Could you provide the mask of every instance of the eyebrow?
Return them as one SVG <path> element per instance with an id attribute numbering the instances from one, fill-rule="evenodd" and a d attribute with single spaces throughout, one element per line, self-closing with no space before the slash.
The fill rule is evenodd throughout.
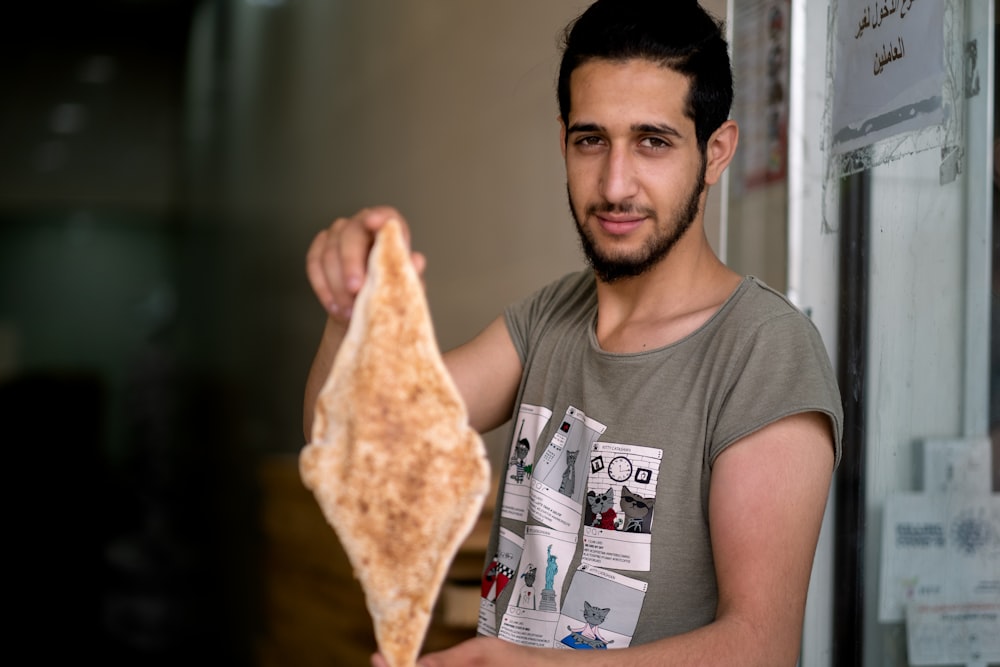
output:
<path id="1" fill-rule="evenodd" d="M 630 126 L 630 130 L 635 133 L 639 133 L 660 134 L 673 136 L 679 138 L 683 138 L 683 135 L 675 128 L 669 125 L 662 125 L 651 123 L 639 123 Z M 567 130 L 567 134 L 598 132 L 604 132 L 605 128 L 596 123 L 582 123 L 573 123 Z"/>

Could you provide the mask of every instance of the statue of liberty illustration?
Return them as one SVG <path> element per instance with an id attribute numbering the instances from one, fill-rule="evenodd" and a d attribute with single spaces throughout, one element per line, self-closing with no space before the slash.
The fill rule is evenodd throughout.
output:
<path id="1" fill-rule="evenodd" d="M 542 591 L 538 609 L 542 611 L 558 611 L 558 607 L 554 585 L 554 580 L 558 570 L 557 557 L 552 554 L 552 543 L 547 548 L 547 557 L 545 573 L 545 587 Z"/>

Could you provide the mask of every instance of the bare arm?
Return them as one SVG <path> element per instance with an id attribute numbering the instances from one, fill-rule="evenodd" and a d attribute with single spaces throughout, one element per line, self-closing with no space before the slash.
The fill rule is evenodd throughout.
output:
<path id="1" fill-rule="evenodd" d="M 327 319 L 319 346 L 316 352 L 307 377 L 303 402 L 303 433 L 307 443 L 312 440 L 312 426 L 317 398 L 332 368 L 333 362 L 346 333 L 347 323 L 330 315 Z"/>
<path id="2" fill-rule="evenodd" d="M 736 443 L 719 456 L 713 469 L 710 501 L 711 536 L 720 596 L 716 623 L 729 627 L 727 655 L 740 655 L 747 665 L 794 665 L 799 654 L 807 588 L 833 471 L 834 452 L 829 417 L 815 412 L 791 416 L 774 423 Z M 723 657 L 717 664 L 727 664 Z"/>
<path id="3" fill-rule="evenodd" d="M 482 434 L 501 425 L 511 417 L 516 394 L 522 374 L 522 364 L 501 315 L 469 342 L 444 354 L 444 360 L 465 401 L 469 414 L 470 425 Z"/>
<path id="4" fill-rule="evenodd" d="M 478 638 L 421 659 L 421 667 L 448 667 L 471 664 L 486 665 L 518 664 L 524 667 L 564 665 L 574 667 L 625 665 L 630 667 L 675 666 L 779 667 L 797 664 L 807 587 L 832 473 L 833 449 L 829 419 L 818 413 L 807 413 L 784 418 L 737 442 L 719 456 L 713 470 L 710 502 L 711 533 L 719 590 L 719 604 L 715 622 L 691 632 L 628 649 L 601 651 L 562 651 L 526 648 L 495 639 Z M 372 665 L 384 665 L 376 655 Z"/>
<path id="5" fill-rule="evenodd" d="M 327 228 L 319 232 L 310 245 L 306 257 L 306 274 L 315 295 L 328 314 L 322 337 L 307 378 L 303 403 L 303 428 L 306 443 L 310 441 L 316 399 L 331 369 L 337 352 L 345 336 L 355 298 L 364 281 L 368 259 L 377 231 L 391 218 L 403 220 L 399 212 L 389 206 L 361 210 L 351 218 L 339 218 Z M 422 255 L 414 254 L 414 264 L 421 274 L 425 263 Z M 404 223 L 404 229 L 409 238 L 408 229 Z"/>

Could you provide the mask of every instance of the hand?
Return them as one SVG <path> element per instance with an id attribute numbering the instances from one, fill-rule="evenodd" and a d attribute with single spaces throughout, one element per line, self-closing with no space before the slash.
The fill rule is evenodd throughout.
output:
<path id="1" fill-rule="evenodd" d="M 521 646 L 495 638 L 478 637 L 466 641 L 446 650 L 425 655 L 418 660 L 419 667 L 467 667 L 471 666 L 486 667 L 493 665 L 508 667 L 515 664 L 519 667 L 528 667 L 537 663 L 533 658 L 544 656 L 553 660 L 563 654 L 567 657 L 574 651 L 553 651 L 549 649 L 534 649 Z M 372 667 L 390 667 L 381 654 L 374 654 L 371 660 Z"/>
<path id="2" fill-rule="evenodd" d="M 316 236 L 310 245 L 306 258 L 306 270 L 309 281 L 319 301 L 331 315 L 345 321 L 350 318 L 355 298 L 365 279 L 368 256 L 373 245 L 376 234 L 388 220 L 395 218 L 401 222 L 405 236 L 409 243 L 409 229 L 403 217 L 393 207 L 381 206 L 363 209 L 351 217 L 338 219 Z M 418 274 L 422 274 L 426 263 L 423 254 L 412 252 L 412 260 Z"/>

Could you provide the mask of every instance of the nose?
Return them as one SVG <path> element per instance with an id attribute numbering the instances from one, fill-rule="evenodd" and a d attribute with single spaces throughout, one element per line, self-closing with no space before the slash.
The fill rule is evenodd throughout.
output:
<path id="1" fill-rule="evenodd" d="M 613 146 L 606 154 L 600 185 L 600 194 L 610 203 L 617 204 L 625 201 L 635 196 L 638 190 L 635 168 L 632 154 L 625 146 Z"/>

